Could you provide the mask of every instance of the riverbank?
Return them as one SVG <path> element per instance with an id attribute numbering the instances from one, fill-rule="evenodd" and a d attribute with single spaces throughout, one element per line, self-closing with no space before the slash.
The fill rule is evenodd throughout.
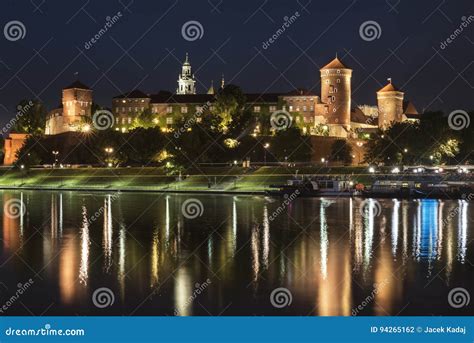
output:
<path id="1" fill-rule="evenodd" d="M 322 177 L 350 177 L 354 182 L 371 183 L 371 175 L 366 173 L 366 168 L 342 167 L 335 168 L 319 167 L 290 168 L 282 167 L 269 167 L 243 168 L 236 166 L 232 167 L 218 167 L 189 170 L 180 174 L 172 174 L 163 168 L 109 168 L 47 169 L 42 168 L 26 170 L 5 169 L 0 171 L 0 189 L 62 190 L 81 191 L 105 191 L 109 192 L 118 191 L 148 192 L 199 193 L 244 194 L 262 194 L 272 185 L 283 184 L 296 175 L 318 175 Z"/>

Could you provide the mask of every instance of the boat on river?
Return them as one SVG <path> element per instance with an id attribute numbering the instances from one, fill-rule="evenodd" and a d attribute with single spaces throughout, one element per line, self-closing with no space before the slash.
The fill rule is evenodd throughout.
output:
<path id="1" fill-rule="evenodd" d="M 325 179 L 306 177 L 308 178 L 296 179 L 291 179 L 287 181 L 287 184 L 277 185 L 270 185 L 270 189 L 266 191 L 266 194 L 270 196 L 300 196 L 305 197 L 344 196 L 352 196 L 354 193 L 354 184 L 351 180 L 339 179 Z"/>
<path id="2" fill-rule="evenodd" d="M 451 182 L 453 181 L 440 182 L 412 180 L 376 180 L 372 185 L 372 186 L 362 191 L 362 196 L 366 197 L 381 198 L 413 198 L 450 199 L 464 199 L 471 200 L 474 196 L 474 189 L 470 183 L 466 182 Z"/>

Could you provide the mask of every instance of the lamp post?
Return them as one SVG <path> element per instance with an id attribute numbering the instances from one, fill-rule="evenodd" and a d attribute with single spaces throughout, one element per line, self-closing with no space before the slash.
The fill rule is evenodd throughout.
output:
<path id="1" fill-rule="evenodd" d="M 270 146 L 270 144 L 269 143 L 265 143 L 264 146 L 264 164 L 266 167 L 267 163 L 267 151 Z"/>
<path id="2" fill-rule="evenodd" d="M 53 169 L 55 167 L 58 162 L 58 159 L 59 151 L 55 150 L 52 151 L 54 161 L 53 165 Z"/>
<path id="3" fill-rule="evenodd" d="M 107 165 L 108 167 L 112 167 L 112 162 L 110 160 L 110 156 L 114 151 L 115 150 L 111 147 L 107 147 L 104 149 L 106 153 L 109 157 L 106 159 Z"/>

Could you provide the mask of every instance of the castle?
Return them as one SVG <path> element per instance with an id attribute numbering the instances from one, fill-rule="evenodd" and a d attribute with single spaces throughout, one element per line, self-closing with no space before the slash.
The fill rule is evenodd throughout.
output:
<path id="1" fill-rule="evenodd" d="M 293 118 L 292 122 L 306 135 L 310 135 L 318 155 L 313 156 L 313 161 L 329 154 L 330 146 L 335 139 L 346 138 L 359 156 L 363 155 L 363 141 L 358 139 L 362 135 L 368 137 L 371 133 L 389 127 L 393 122 L 417 121 L 419 116 L 414 104 L 405 100 L 404 92 L 396 88 L 390 78 L 386 85 L 376 92 L 377 106 L 353 105 L 352 98 L 351 80 L 353 70 L 349 68 L 337 57 L 320 69 L 321 92 L 319 95 L 312 91 L 299 89 L 284 93 L 245 93 L 247 105 L 254 117 L 252 135 L 270 134 L 272 129 L 268 130 L 271 114 L 277 111 L 285 111 Z M 126 132 L 133 127 L 136 119 L 146 111 L 151 114 L 153 125 L 158 126 L 165 132 L 172 132 L 182 120 L 202 113 L 203 109 L 212 110 L 217 93 L 212 82 L 206 93 L 197 93 L 196 81 L 187 53 L 181 72 L 178 76 L 176 93 L 161 91 L 155 94 L 148 94 L 136 89 L 114 97 L 112 103 L 113 128 L 118 131 Z M 78 80 L 63 89 L 61 105 L 49 112 L 46 119 L 45 135 L 55 135 L 70 132 L 85 132 L 90 130 L 93 117 L 93 91 Z M 25 134 L 10 133 L 9 137 L 5 139 L 5 164 L 13 164 L 16 158 L 15 154 L 21 147 L 26 138 Z M 225 82 L 222 76 L 220 88 L 224 88 Z M 201 119 L 200 115 L 195 119 L 199 123 Z M 263 129 L 266 123 L 267 130 Z"/>
<path id="2" fill-rule="evenodd" d="M 320 69 L 321 91 L 320 95 L 308 90 L 298 89 L 285 93 L 254 93 L 246 94 L 247 104 L 255 117 L 255 124 L 254 134 L 260 134 L 262 121 L 266 121 L 265 116 L 279 110 L 287 111 L 304 134 L 346 138 L 355 137 L 362 130 L 368 131 L 380 128 L 385 129 L 393 122 L 400 122 L 408 120 L 416 120 L 418 113 L 412 103 L 405 101 L 403 92 L 395 87 L 390 78 L 387 85 L 377 91 L 377 106 L 360 105 L 353 106 L 352 99 L 351 80 L 353 70 L 344 65 L 337 57 Z M 148 94 L 136 89 L 112 98 L 112 112 L 115 118 L 114 128 L 124 132 L 128 130 L 139 115 L 145 111 L 150 111 L 153 117 L 153 122 L 165 131 L 171 131 L 179 118 L 193 115 L 208 103 L 212 111 L 212 104 L 215 100 L 215 92 L 213 83 L 206 93 L 198 94 L 196 90 L 196 82 L 188 54 L 187 54 L 177 81 L 178 85 L 175 93 L 161 91 L 155 94 Z M 92 118 L 92 90 L 77 80 L 63 90 L 62 105 L 48 114 L 45 133 L 51 135 L 73 131 L 88 130 L 90 126 L 83 124 Z M 224 78 L 220 85 L 224 88 Z"/>

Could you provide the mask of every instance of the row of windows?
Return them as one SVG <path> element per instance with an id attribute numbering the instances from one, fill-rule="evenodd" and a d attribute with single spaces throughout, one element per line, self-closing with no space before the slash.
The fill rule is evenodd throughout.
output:
<path id="1" fill-rule="evenodd" d="M 292 112 L 297 111 L 295 112 L 299 112 L 302 108 L 303 113 L 304 112 L 308 111 L 308 107 L 310 112 L 314 110 L 314 106 L 308 106 L 310 107 L 305 106 L 299 107 L 301 106 L 297 106 L 295 107 L 291 105 L 289 107 L 289 111 Z"/>
<path id="2" fill-rule="evenodd" d="M 253 112 L 256 113 L 260 113 L 261 111 L 261 106 L 254 106 L 253 108 Z M 270 106 L 269 107 L 269 111 L 272 112 L 276 111 L 277 110 L 277 106 L 272 106 L 274 105 Z"/>
<path id="3" fill-rule="evenodd" d="M 337 84 L 341 83 L 341 80 L 340 79 L 336 79 L 336 83 L 339 83 Z M 326 82 L 325 80 L 326 84 L 329 84 L 329 81 L 331 80 L 327 79 L 326 78 Z"/>
<path id="4" fill-rule="evenodd" d="M 289 101 L 304 101 L 302 102 L 307 101 L 313 101 L 315 100 L 311 97 L 312 98 L 301 97 L 297 97 L 293 98 L 293 96 L 290 100 L 289 98 Z"/>
<path id="5" fill-rule="evenodd" d="M 135 103 L 140 102 L 144 103 L 146 101 L 143 99 L 130 99 L 126 100 L 124 99 L 120 101 L 125 104 L 125 103 L 130 102 L 130 103 L 135 102 Z M 115 100 L 118 102 L 121 100 Z"/>
<path id="6" fill-rule="evenodd" d="M 92 102 L 82 101 L 75 100 L 73 101 L 69 101 L 65 102 L 66 106 L 66 107 L 70 107 L 78 103 L 80 104 L 80 107 L 84 107 L 91 106 L 92 104 Z"/>

